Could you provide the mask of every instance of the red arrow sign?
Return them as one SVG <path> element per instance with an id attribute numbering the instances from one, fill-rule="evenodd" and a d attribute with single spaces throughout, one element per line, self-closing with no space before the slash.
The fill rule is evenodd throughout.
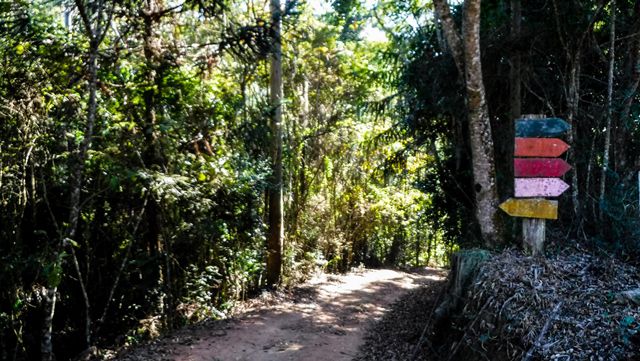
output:
<path id="1" fill-rule="evenodd" d="M 514 175 L 517 177 L 559 177 L 565 174 L 569 170 L 571 169 L 571 166 L 563 160 L 558 158 L 516 158 L 514 161 Z"/>
<path id="2" fill-rule="evenodd" d="M 515 138 L 515 151 L 513 155 L 523 157 L 557 157 L 564 153 L 570 147 L 563 141 L 556 138 Z"/>
<path id="3" fill-rule="evenodd" d="M 569 185 L 560 179 L 556 178 L 515 178 L 515 197 L 556 197 L 560 195 L 569 188 Z"/>

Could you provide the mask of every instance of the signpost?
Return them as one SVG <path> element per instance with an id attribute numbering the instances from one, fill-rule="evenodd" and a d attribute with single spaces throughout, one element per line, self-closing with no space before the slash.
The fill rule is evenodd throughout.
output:
<path id="1" fill-rule="evenodd" d="M 514 161 L 514 173 L 515 177 L 562 177 L 567 171 L 571 169 L 571 166 L 562 159 L 552 158 L 516 158 Z"/>
<path id="2" fill-rule="evenodd" d="M 568 189 L 569 185 L 559 178 L 515 178 L 515 197 L 558 197 Z"/>
<path id="3" fill-rule="evenodd" d="M 568 150 L 569 146 L 565 142 L 560 139 L 554 138 L 521 138 L 517 137 L 515 140 L 515 148 L 514 155 L 517 157 L 558 157 Z"/>
<path id="4" fill-rule="evenodd" d="M 516 133 L 516 137 L 552 137 L 561 136 L 570 129 L 570 125 L 560 118 L 538 118 L 525 118 L 516 120 L 516 124 L 515 129 Z"/>
<path id="5" fill-rule="evenodd" d="M 500 205 L 501 209 L 510 215 L 514 217 L 538 218 L 541 219 L 557 219 L 558 202 L 544 199 L 517 199 L 511 198 Z"/>
<path id="6" fill-rule="evenodd" d="M 539 197 L 558 197 L 568 189 L 569 185 L 559 178 L 572 168 L 563 159 L 557 159 L 570 147 L 563 140 L 555 138 L 570 130 L 570 125 L 560 118 L 548 118 L 538 115 L 528 115 L 515 121 L 515 140 L 514 155 L 521 158 L 514 158 L 514 180 L 515 198 L 511 198 L 500 205 L 501 209 L 513 217 L 523 217 L 523 242 L 525 249 L 535 255 L 542 254 L 545 237 L 545 219 L 557 219 L 558 202 L 554 200 L 549 200 Z"/>

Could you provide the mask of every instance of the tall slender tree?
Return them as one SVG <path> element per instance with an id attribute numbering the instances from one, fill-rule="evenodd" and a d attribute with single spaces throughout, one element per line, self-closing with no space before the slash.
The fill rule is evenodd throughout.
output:
<path id="1" fill-rule="evenodd" d="M 168 67 L 163 57 L 162 41 L 158 34 L 163 16 L 172 16 L 172 9 L 166 9 L 163 0 L 147 0 L 140 4 L 139 13 L 142 18 L 142 37 L 143 52 L 146 68 L 144 79 L 146 87 L 143 93 L 144 109 L 140 121 L 145 141 L 143 154 L 144 166 L 155 172 L 167 172 L 167 166 L 160 142 L 157 110 L 159 99 L 164 89 L 163 84 L 164 72 Z M 173 301 L 171 289 L 170 252 L 167 242 L 163 235 L 164 222 L 162 216 L 161 202 L 156 197 L 151 197 L 147 203 L 146 220 L 148 232 L 146 241 L 149 249 L 157 262 L 157 283 L 161 290 L 157 300 L 157 310 L 162 315 L 165 326 L 171 327 L 171 320 L 170 311 Z"/>
<path id="2" fill-rule="evenodd" d="M 466 0 L 464 4 L 463 31 L 463 38 L 457 31 L 446 0 L 434 0 L 434 6 L 443 24 L 443 30 L 456 65 L 461 72 L 464 68 L 465 75 L 467 106 L 474 181 L 474 189 L 476 205 L 475 213 L 485 245 L 489 247 L 494 247 L 500 243 L 500 232 L 498 218 L 498 198 L 492 133 L 487 104 L 485 88 L 482 75 L 482 70 L 480 44 L 480 0 Z"/>
<path id="3" fill-rule="evenodd" d="M 280 0 L 271 0 L 270 6 L 272 27 L 272 38 L 273 42 L 270 60 L 270 92 L 272 152 L 272 170 L 271 183 L 268 194 L 268 225 L 269 229 L 267 251 L 267 281 L 269 285 L 274 285 L 280 282 L 282 266 L 282 251 L 284 234 L 283 227 L 283 176 L 282 105 L 283 94 L 281 33 L 282 13 Z"/>
<path id="4" fill-rule="evenodd" d="M 637 94 L 640 81 L 640 36 L 635 35 L 630 38 L 627 49 L 623 75 L 619 78 L 624 79 L 622 88 L 619 92 L 620 106 L 617 116 L 617 120 L 613 127 L 614 135 L 614 149 L 615 167 L 616 171 L 626 173 L 625 179 L 635 172 L 629 172 L 630 169 L 627 163 L 629 160 L 629 145 L 631 136 L 630 127 L 631 112 L 632 106 L 637 100 Z M 628 32 L 631 34 L 636 34 L 640 33 L 640 0 L 635 0 L 633 7 L 633 19 L 635 19 Z"/>
<path id="5" fill-rule="evenodd" d="M 510 95 L 510 115 L 509 128 L 513 129 L 512 121 L 522 114 L 522 84 L 521 74 L 522 68 L 522 56 L 520 50 L 516 49 L 510 59 L 511 62 L 509 70 Z M 522 25 L 522 7 L 521 0 L 511 0 L 511 35 L 512 47 L 520 40 Z"/>
<path id="6" fill-rule="evenodd" d="M 564 52 L 567 64 L 565 86 L 567 110 L 566 119 L 571 126 L 571 130 L 567 134 L 567 140 L 569 144 L 578 144 L 580 140 L 578 130 L 580 123 L 575 121 L 579 112 L 581 88 L 583 49 L 584 45 L 596 22 L 600 13 L 608 1 L 604 0 L 599 1 L 585 29 L 580 32 L 572 35 L 563 29 L 564 22 L 561 17 L 557 0 L 553 0 L 552 2 L 557 33 L 558 38 Z M 578 177 L 581 173 L 577 159 L 575 147 L 571 147 L 568 151 L 568 156 L 573 168 L 573 172 L 571 172 L 571 193 L 574 215 L 577 219 L 582 219 L 582 199 Z M 577 36 L 577 38 L 569 38 Z"/>
<path id="7" fill-rule="evenodd" d="M 71 182 L 68 220 L 65 228 L 61 233 L 53 253 L 54 272 L 62 272 L 62 261 L 65 248 L 69 248 L 84 298 L 85 310 L 85 343 L 88 348 L 91 343 L 91 324 L 90 305 L 85 283 L 81 274 L 74 247 L 81 210 L 81 195 L 84 182 L 85 163 L 91 146 L 97 115 L 98 67 L 98 54 L 100 46 L 106 35 L 114 9 L 113 5 L 104 0 L 89 4 L 81 0 L 75 0 L 76 9 L 80 15 L 82 28 L 89 41 L 88 60 L 86 68 L 88 101 L 87 102 L 87 117 L 82 141 L 70 160 Z M 41 357 L 43 361 L 50 361 L 54 359 L 54 355 L 52 339 L 53 321 L 57 300 L 58 284 L 62 274 L 54 277 L 44 292 L 45 316 L 42 330 L 41 349 Z"/>
<path id="8" fill-rule="evenodd" d="M 615 57 L 615 32 L 616 10 L 616 4 L 615 0 L 612 0 L 611 4 L 610 33 L 609 66 L 608 72 L 607 101 L 605 136 L 605 140 L 603 156 L 603 162 L 601 172 L 599 200 L 600 202 L 600 210 L 599 215 L 602 220 L 603 214 L 603 205 L 606 193 L 606 177 L 609 165 L 611 138 L 611 131 L 613 114 L 612 110 L 613 104 L 613 87 L 614 79 Z"/>

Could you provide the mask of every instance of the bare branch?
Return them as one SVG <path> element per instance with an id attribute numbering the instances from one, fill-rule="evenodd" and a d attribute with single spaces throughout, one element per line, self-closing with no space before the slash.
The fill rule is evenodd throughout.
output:
<path id="1" fill-rule="evenodd" d="M 91 41 L 95 40 L 94 32 L 92 28 L 90 20 L 87 14 L 85 6 L 82 0 L 75 0 L 75 5 L 78 10 L 84 26 L 87 33 L 87 35 Z"/>

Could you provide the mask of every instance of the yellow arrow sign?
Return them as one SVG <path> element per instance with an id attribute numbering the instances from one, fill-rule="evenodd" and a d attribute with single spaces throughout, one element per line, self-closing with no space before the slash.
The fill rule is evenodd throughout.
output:
<path id="1" fill-rule="evenodd" d="M 504 211 L 510 215 L 516 217 L 551 219 L 557 219 L 558 202 L 556 201 L 544 199 L 518 199 L 510 198 L 499 206 Z"/>

